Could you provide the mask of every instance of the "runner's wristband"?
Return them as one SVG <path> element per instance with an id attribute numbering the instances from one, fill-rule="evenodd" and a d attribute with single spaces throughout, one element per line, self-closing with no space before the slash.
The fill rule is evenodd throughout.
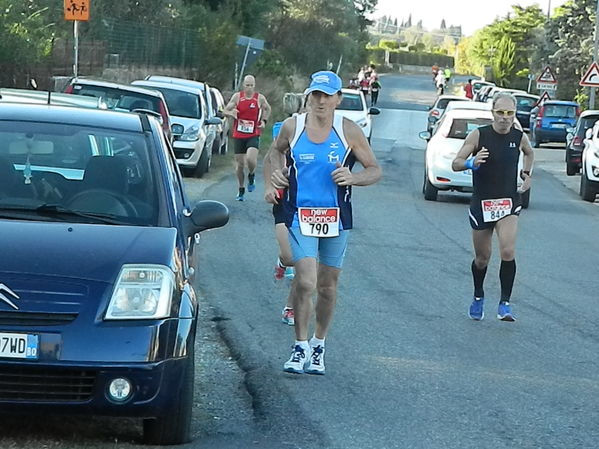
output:
<path id="1" fill-rule="evenodd" d="M 465 162 L 465 166 L 467 169 L 476 170 L 480 167 L 478 166 L 474 166 L 474 157 L 470 157 L 472 158 L 468 158 Z"/>

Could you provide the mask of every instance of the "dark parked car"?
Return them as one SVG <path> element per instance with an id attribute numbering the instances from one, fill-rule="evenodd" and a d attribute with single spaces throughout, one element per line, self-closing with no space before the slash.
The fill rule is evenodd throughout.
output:
<path id="1" fill-rule="evenodd" d="M 172 124 L 166 101 L 160 92 L 121 84 L 104 81 L 85 78 L 74 78 L 66 88 L 64 93 L 100 98 L 107 107 L 109 109 L 120 111 L 130 111 L 143 110 L 157 114 L 160 118 L 163 129 L 167 136 L 172 140 L 171 126 Z"/>
<path id="2" fill-rule="evenodd" d="M 190 281 L 194 270 L 191 255 L 197 232 L 227 224 L 229 210 L 221 203 L 203 200 L 191 208 L 187 200 L 173 153 L 157 119 L 150 115 L 55 106 L 4 103 L 0 110 L 0 234 L 3 246 L 0 261 L 0 412 L 63 413 L 142 417 L 144 441 L 155 444 L 178 444 L 189 440 L 194 380 L 194 343 L 199 302 Z"/>
<path id="3" fill-rule="evenodd" d="M 587 129 L 592 128 L 596 121 L 599 120 L 599 110 L 587 110 L 582 112 L 574 128 L 568 128 L 567 142 L 565 155 L 566 169 L 567 176 L 571 176 L 577 174 L 581 168 L 581 158 L 584 145 L 585 134 Z"/>
<path id="4" fill-rule="evenodd" d="M 570 101 L 548 100 L 532 109 L 530 116 L 530 138 L 532 146 L 536 148 L 542 143 L 547 142 L 566 142 L 566 129 L 574 126 L 580 113 L 580 106 L 575 102 Z"/>
<path id="5" fill-rule="evenodd" d="M 516 116 L 518 120 L 525 130 L 528 130 L 530 122 L 530 113 L 532 109 L 536 106 L 538 102 L 540 97 L 537 95 L 525 93 L 514 93 L 517 102 L 516 105 Z"/>

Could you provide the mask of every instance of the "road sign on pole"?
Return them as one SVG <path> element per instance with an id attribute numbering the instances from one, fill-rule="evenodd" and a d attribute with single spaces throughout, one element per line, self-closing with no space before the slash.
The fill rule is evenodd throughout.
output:
<path id="1" fill-rule="evenodd" d="M 90 0 L 64 0 L 64 16 L 65 20 L 70 21 L 89 21 Z"/>
<path id="2" fill-rule="evenodd" d="M 546 90 L 541 96 L 538 101 L 537 104 L 541 104 L 545 101 L 547 100 L 551 100 L 551 98 L 548 92 Z"/>
<path id="3" fill-rule="evenodd" d="M 537 79 L 537 83 L 557 84 L 557 79 L 549 66 L 546 66 L 541 74 Z"/>
<path id="4" fill-rule="evenodd" d="M 585 74 L 580 81 L 579 85 L 583 86 L 592 87 L 599 87 L 599 66 L 597 62 L 593 62 Z"/>

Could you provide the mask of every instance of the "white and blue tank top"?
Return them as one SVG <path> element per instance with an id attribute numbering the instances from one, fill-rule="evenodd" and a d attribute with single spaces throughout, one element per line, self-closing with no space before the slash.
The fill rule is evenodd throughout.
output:
<path id="1" fill-rule="evenodd" d="M 351 186 L 339 186 L 333 181 L 331 173 L 337 168 L 337 163 L 352 169 L 355 162 L 355 157 L 345 138 L 343 131 L 343 117 L 339 115 L 334 116 L 333 126 L 327 139 L 321 143 L 312 142 L 308 137 L 305 127 L 306 114 L 299 114 L 295 117 L 296 121 L 295 131 L 287 157 L 287 166 L 289 170 L 289 187 L 283 202 L 287 227 L 298 227 L 297 207 L 338 207 L 340 211 L 340 230 L 352 229 Z"/>

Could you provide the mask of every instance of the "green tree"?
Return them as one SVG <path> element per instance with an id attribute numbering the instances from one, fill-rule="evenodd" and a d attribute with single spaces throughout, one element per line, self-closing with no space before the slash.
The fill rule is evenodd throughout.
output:
<path id="1" fill-rule="evenodd" d="M 509 36 L 506 35 L 501 38 L 502 39 L 498 42 L 496 52 L 492 61 L 492 67 L 494 78 L 499 85 L 509 85 L 509 79 L 514 74 L 516 51 L 516 45 Z"/>

